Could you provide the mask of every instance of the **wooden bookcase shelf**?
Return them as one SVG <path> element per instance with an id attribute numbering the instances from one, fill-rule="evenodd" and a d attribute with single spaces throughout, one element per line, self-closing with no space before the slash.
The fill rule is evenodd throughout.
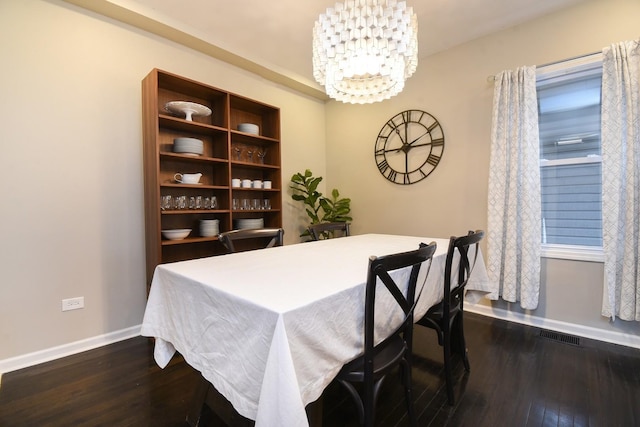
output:
<path id="1" fill-rule="evenodd" d="M 278 108 L 164 71 L 155 68 L 142 80 L 145 210 L 147 283 L 149 287 L 155 268 L 158 264 L 216 255 L 226 253 L 216 236 L 201 236 L 199 232 L 199 220 L 218 219 L 220 232 L 233 229 L 234 219 L 251 218 L 263 218 L 265 227 L 282 227 L 282 192 L 280 134 L 280 112 Z M 215 197 L 217 204 L 216 208 L 178 209 L 173 207 L 162 210 L 162 196 L 209 199 Z M 213 110 L 210 116 L 194 115 L 191 121 L 167 111 L 165 105 L 171 101 L 183 101 L 199 103 Z M 203 155 L 180 154 L 173 151 L 174 138 L 196 138 L 203 142 Z M 231 203 L 235 199 L 269 199 L 271 209 L 256 209 L 234 210 Z M 233 178 L 245 180 L 269 180 L 273 184 L 270 189 L 232 187 L 231 182 Z M 162 229 L 188 228 L 192 230 L 188 237 L 182 240 L 163 240 Z M 199 185 L 180 184 L 174 180 L 175 173 L 202 173 Z M 251 123 L 259 126 L 259 135 L 239 131 L 237 126 L 242 123 Z"/>

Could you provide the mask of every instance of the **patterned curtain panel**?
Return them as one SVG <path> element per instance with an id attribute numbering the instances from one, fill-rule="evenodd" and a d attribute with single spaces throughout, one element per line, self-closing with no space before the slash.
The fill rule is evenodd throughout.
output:
<path id="1" fill-rule="evenodd" d="M 540 191 L 539 141 L 535 67 L 522 67 L 514 71 L 504 71 L 496 76 L 494 92 L 488 199 L 488 228 L 487 232 L 488 260 L 487 270 L 494 290 L 487 296 L 495 301 L 500 298 L 510 302 L 519 302 L 523 309 L 537 309 L 539 295 L 540 271 L 541 200 Z"/>
<path id="2" fill-rule="evenodd" d="M 639 82 L 640 64 L 640 40 L 617 43 L 603 50 L 602 111 L 602 165 L 603 183 L 602 188 L 604 267 L 605 275 L 602 314 L 615 320 L 616 316 L 624 320 L 640 320 L 640 226 L 638 218 L 640 214 L 640 90 Z"/>

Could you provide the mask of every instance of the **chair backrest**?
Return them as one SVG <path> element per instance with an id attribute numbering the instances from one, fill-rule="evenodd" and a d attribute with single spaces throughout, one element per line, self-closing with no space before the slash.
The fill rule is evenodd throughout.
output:
<path id="1" fill-rule="evenodd" d="M 422 243 L 417 250 L 378 257 L 370 256 L 367 279 L 365 302 L 364 343 L 365 373 L 368 360 L 372 362 L 374 355 L 374 333 L 376 321 L 375 304 L 378 278 L 393 297 L 398 305 L 402 308 L 405 318 L 392 334 L 376 347 L 381 348 L 388 342 L 401 333 L 407 345 L 407 349 L 411 352 L 412 344 L 413 318 L 414 311 L 422 286 L 416 298 L 416 291 L 417 281 L 420 270 L 424 262 L 429 260 L 429 265 L 437 246 L 434 241 L 427 245 Z M 389 273 L 393 271 L 411 267 L 408 285 L 404 294 Z M 372 370 L 373 363 L 371 362 L 369 366 Z M 388 315 L 388 313 L 381 313 L 381 315 Z"/>
<path id="2" fill-rule="evenodd" d="M 314 241 L 335 237 L 343 237 L 350 236 L 350 224 L 346 222 L 326 222 L 324 223 L 320 223 L 309 226 L 308 230 L 311 236 Z"/>
<path id="3" fill-rule="evenodd" d="M 239 251 L 234 243 L 236 243 L 242 240 L 253 239 L 260 241 L 268 241 L 265 239 L 271 239 L 261 248 L 268 248 L 283 245 L 283 240 L 284 230 L 281 228 L 261 228 L 259 229 L 250 229 L 234 230 L 220 233 L 218 237 L 220 241 L 227 249 L 231 253 Z"/>
<path id="4" fill-rule="evenodd" d="M 443 306 L 443 313 L 449 313 L 453 310 L 462 310 L 464 298 L 464 289 L 475 266 L 479 251 L 479 242 L 484 238 L 484 231 L 480 230 L 470 231 L 467 235 L 459 237 L 451 236 L 449 244 L 445 267 L 444 293 Z M 456 252 L 459 254 L 458 271 L 457 278 L 452 278 L 453 264 Z M 469 248 L 474 247 L 473 259 L 469 259 Z"/>

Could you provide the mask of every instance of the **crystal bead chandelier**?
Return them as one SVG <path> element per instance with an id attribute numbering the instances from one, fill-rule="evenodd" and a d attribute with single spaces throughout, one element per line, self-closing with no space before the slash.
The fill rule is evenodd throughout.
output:
<path id="1" fill-rule="evenodd" d="M 416 70 L 418 59 L 417 26 L 417 18 L 411 7 L 407 7 L 405 1 L 387 0 L 348 0 L 327 9 L 325 13 L 320 15 L 314 26 L 313 33 L 313 68 L 314 78 L 323 86 L 330 97 L 346 103 L 363 104 L 378 102 L 400 93 L 404 87 L 405 79 L 409 78 Z"/>

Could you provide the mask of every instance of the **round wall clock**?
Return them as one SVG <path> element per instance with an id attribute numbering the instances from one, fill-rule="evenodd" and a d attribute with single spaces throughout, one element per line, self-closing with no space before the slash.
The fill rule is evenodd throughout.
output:
<path id="1" fill-rule="evenodd" d="M 388 180 L 396 184 L 407 185 L 416 183 L 427 177 L 438 165 L 444 150 L 444 133 L 438 121 L 429 113 L 419 110 L 406 110 L 396 115 L 386 122 L 378 134 L 375 146 L 375 160 L 380 173 Z"/>

